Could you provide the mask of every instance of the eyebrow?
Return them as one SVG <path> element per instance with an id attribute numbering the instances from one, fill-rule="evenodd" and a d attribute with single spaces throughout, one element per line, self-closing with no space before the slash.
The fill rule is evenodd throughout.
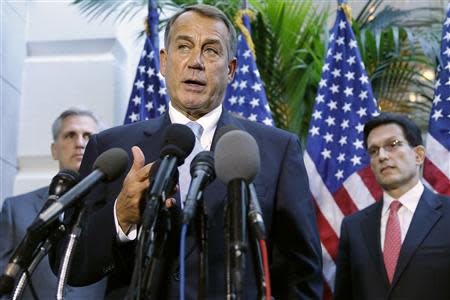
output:
<path id="1" fill-rule="evenodd" d="M 406 142 L 404 141 L 400 138 L 395 136 L 392 136 L 388 138 L 384 141 L 384 143 L 388 142 L 386 143 L 392 142 L 396 140 L 400 141 L 401 142 Z M 378 147 L 378 145 L 368 145 L 367 149 L 370 149 L 372 147 Z"/>
<path id="2" fill-rule="evenodd" d="M 202 43 L 205 44 L 216 44 L 222 46 L 221 41 L 220 39 L 214 38 L 208 38 Z M 192 42 L 193 40 L 192 36 L 186 35 L 179 35 L 175 37 L 175 42 L 182 40 L 183 40 L 187 41 Z"/>

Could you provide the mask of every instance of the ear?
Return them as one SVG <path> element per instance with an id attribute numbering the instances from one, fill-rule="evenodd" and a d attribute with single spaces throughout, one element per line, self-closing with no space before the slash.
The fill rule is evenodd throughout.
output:
<path id="1" fill-rule="evenodd" d="M 54 143 L 52 143 L 51 146 L 51 152 L 53 160 L 57 160 L 59 159 L 58 156 L 57 145 Z"/>
<path id="2" fill-rule="evenodd" d="M 419 145 L 414 148 L 416 159 L 416 164 L 418 165 L 422 165 L 424 163 L 425 155 L 425 147 L 423 145 Z"/>
<path id="3" fill-rule="evenodd" d="M 234 78 L 237 65 L 237 60 L 235 56 L 229 63 L 228 66 L 228 83 L 230 83 L 232 82 Z"/>
<path id="4" fill-rule="evenodd" d="M 167 56 L 166 49 L 161 49 L 160 52 L 160 71 L 163 76 L 167 75 L 166 74 L 166 62 Z"/>

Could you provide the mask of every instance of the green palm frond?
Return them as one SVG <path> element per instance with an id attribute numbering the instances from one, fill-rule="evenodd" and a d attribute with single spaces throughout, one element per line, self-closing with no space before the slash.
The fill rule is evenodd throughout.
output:
<path id="1" fill-rule="evenodd" d="M 82 13 L 91 20 L 96 19 L 102 18 L 104 20 L 108 18 L 113 16 L 118 22 L 123 21 L 126 19 L 130 20 L 137 15 L 142 8 L 147 6 L 147 0 L 133 1 L 115 1 L 93 0 L 75 0 L 71 3 L 79 6 Z"/>
<path id="2" fill-rule="evenodd" d="M 273 0 L 263 1 L 249 1 L 259 14 L 259 20 L 253 24 L 253 38 L 255 45 L 257 57 L 257 64 L 264 82 L 268 99 L 278 126 L 289 130 L 302 136 L 306 136 L 310 116 L 321 74 L 321 67 L 324 55 L 324 44 L 321 37 L 325 29 L 325 22 L 327 18 L 327 10 L 318 11 L 312 4 L 311 0 L 290 2 L 282 2 Z"/>

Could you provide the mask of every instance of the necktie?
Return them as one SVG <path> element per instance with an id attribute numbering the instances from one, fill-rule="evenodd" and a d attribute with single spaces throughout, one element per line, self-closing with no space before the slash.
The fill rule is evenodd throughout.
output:
<path id="1" fill-rule="evenodd" d="M 179 167 L 179 181 L 180 193 L 181 207 L 183 207 L 185 199 L 187 195 L 191 179 L 190 170 L 190 166 L 192 161 L 197 154 L 203 150 L 200 140 L 201 136 L 203 132 L 203 127 L 199 123 L 195 122 L 190 122 L 186 124 L 193 132 L 196 138 L 195 145 L 192 151 L 189 155 L 185 160 L 184 164 Z"/>
<path id="2" fill-rule="evenodd" d="M 393 278 L 399 255 L 401 247 L 401 230 L 398 215 L 397 213 L 402 204 L 398 200 L 392 201 L 386 227 L 384 247 L 384 259 L 385 267 L 388 277 L 390 284 Z"/>

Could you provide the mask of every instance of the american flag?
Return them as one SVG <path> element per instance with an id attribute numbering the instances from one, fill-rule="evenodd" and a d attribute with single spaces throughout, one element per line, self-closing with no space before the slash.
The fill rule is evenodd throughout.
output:
<path id="1" fill-rule="evenodd" d="M 436 192 L 450 196 L 450 10 L 448 10 L 446 19 L 443 27 L 441 45 L 441 64 L 438 68 L 438 78 L 436 84 L 435 93 L 429 121 L 429 129 L 426 140 L 426 157 L 424 166 L 423 177 Z"/>
<path id="2" fill-rule="evenodd" d="M 167 110 L 168 100 L 167 91 L 164 82 L 164 77 L 160 74 L 159 57 L 159 51 L 158 46 L 153 46 L 151 38 L 155 41 L 159 40 L 156 31 L 158 20 L 156 7 L 149 4 L 149 15 L 148 20 L 150 31 L 152 37 L 146 36 L 145 43 L 137 69 L 135 78 L 124 122 L 124 124 L 150 119 L 161 115 Z"/>
<path id="3" fill-rule="evenodd" d="M 380 199 L 382 194 L 369 165 L 369 158 L 364 148 L 363 141 L 363 126 L 373 116 L 378 114 L 377 105 L 373 95 L 369 80 L 360 56 L 354 34 L 342 8 L 338 8 L 336 21 L 330 32 L 328 49 L 310 123 L 307 146 L 304 158 L 308 174 L 312 194 L 317 213 L 317 217 L 323 254 L 323 270 L 325 281 L 325 299 L 330 299 L 334 286 L 337 253 L 341 222 L 345 216 L 362 209 Z"/>
<path id="4" fill-rule="evenodd" d="M 240 34 L 238 35 L 237 58 L 237 67 L 235 77 L 232 83 L 228 85 L 225 97 L 224 105 L 227 110 L 240 116 L 252 121 L 256 121 L 270 126 L 274 125 L 273 120 L 268 103 L 265 92 L 253 54 L 244 36 Z M 246 28 L 249 29 L 248 16 L 244 15 L 243 17 Z"/>

